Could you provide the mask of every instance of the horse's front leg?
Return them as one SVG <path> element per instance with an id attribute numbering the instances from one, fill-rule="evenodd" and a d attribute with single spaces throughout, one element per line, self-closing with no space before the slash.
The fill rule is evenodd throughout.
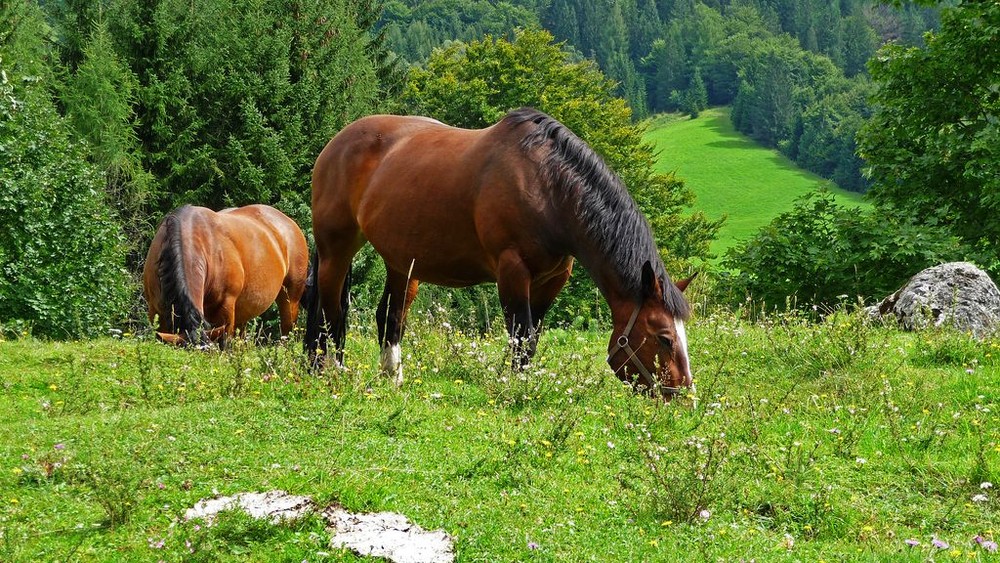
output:
<path id="1" fill-rule="evenodd" d="M 407 274 L 401 274 L 390 269 L 387 264 L 387 277 L 383 294 L 376 313 L 376 317 L 378 328 L 378 337 L 381 350 L 380 364 L 383 373 L 392 377 L 397 386 L 403 385 L 403 377 L 400 344 L 404 330 L 406 318 L 410 307 L 417 294 L 419 284 L 418 280 L 410 279 Z"/>

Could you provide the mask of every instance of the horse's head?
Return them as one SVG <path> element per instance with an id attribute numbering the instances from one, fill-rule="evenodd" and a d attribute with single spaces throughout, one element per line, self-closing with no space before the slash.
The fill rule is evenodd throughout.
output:
<path id="1" fill-rule="evenodd" d="M 226 334 L 226 327 L 222 326 L 204 330 L 197 331 L 197 337 L 193 334 L 163 332 L 157 330 L 156 335 L 157 339 L 165 343 L 181 347 L 190 346 L 205 346 L 211 343 L 221 343 Z"/>
<path id="2" fill-rule="evenodd" d="M 671 313 L 664 298 L 664 287 L 647 262 L 642 271 L 643 297 L 641 302 L 630 307 L 624 306 L 614 316 L 614 328 L 609 345 L 608 364 L 619 378 L 648 393 L 660 395 L 667 401 L 684 388 L 692 387 L 692 379 L 689 364 L 684 320 Z M 685 289 L 694 276 L 675 284 L 681 292 Z"/>

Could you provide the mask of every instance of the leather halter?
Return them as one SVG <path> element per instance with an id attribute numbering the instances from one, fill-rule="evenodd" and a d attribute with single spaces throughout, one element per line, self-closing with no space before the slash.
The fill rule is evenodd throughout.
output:
<path id="1" fill-rule="evenodd" d="M 617 339 L 614 345 L 609 352 L 608 357 L 609 359 L 619 351 L 624 350 L 628 356 L 627 360 L 637 369 L 641 378 L 645 380 L 641 382 L 648 386 L 650 390 L 659 390 L 662 394 L 667 395 L 676 396 L 685 389 L 681 387 L 668 386 L 662 385 L 658 380 L 644 365 L 637 356 L 637 351 L 633 349 L 630 345 L 628 337 L 632 330 L 639 314 L 641 306 L 637 306 L 631 316 L 621 335 Z M 622 369 L 627 364 L 622 364 L 616 371 Z M 640 349 L 645 344 L 645 340 L 639 344 Z"/>

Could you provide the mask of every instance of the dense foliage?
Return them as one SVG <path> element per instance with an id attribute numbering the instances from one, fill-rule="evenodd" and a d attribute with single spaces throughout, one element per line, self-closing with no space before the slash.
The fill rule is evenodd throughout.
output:
<path id="1" fill-rule="evenodd" d="M 309 179 L 313 162 L 323 145 L 346 123 L 391 102 L 401 89 L 405 75 L 385 48 L 383 37 L 370 31 L 382 7 L 368 0 L 332 0 L 327 2 L 202 0 L 70 1 L 53 3 L 0 2 L 4 29 L 0 30 L 3 106 L 0 115 L 0 181 L 2 193 L 0 252 L 0 323 L 8 327 L 28 323 L 38 335 L 73 336 L 104 330 L 110 323 L 142 316 L 134 285 L 124 270 L 137 271 L 159 217 L 184 202 L 216 208 L 253 203 L 276 204 L 308 228 Z"/>
<path id="2" fill-rule="evenodd" d="M 302 3 L 289 0 L 250 1 L 202 0 L 195 9 L 180 0 L 160 0 L 144 2 L 111 1 L 104 6 L 89 3 L 71 4 L 62 32 L 65 59 L 79 59 L 71 40 L 77 32 L 68 25 L 98 17 L 94 11 L 101 10 L 116 51 L 122 59 L 135 86 L 135 134 L 143 147 L 141 165 L 157 179 L 155 194 L 160 212 L 187 202 L 216 208 L 251 203 L 277 203 L 302 220 L 312 162 L 324 144 L 343 124 L 365 113 L 377 103 L 378 87 L 375 66 L 367 52 L 372 41 L 355 20 L 355 6 L 348 2 Z"/>
<path id="3" fill-rule="evenodd" d="M 994 273 L 1000 272 L 1000 150 L 1000 32 L 1000 5 L 995 2 L 965 2 L 943 13 L 941 31 L 930 36 L 925 47 L 886 46 L 872 62 L 872 74 L 878 85 L 874 98 L 875 112 L 859 136 L 861 149 L 875 184 L 872 197 L 930 225 L 946 225 L 977 253 Z"/>
<path id="4" fill-rule="evenodd" d="M 88 146 L 71 140 L 69 121 L 58 113 L 51 96 L 54 77 L 47 60 L 43 16 L 33 3 L 0 3 L 0 19 L 11 25 L 0 31 L 0 224 L 2 228 L 0 243 L 0 330 L 20 329 L 65 337 L 99 335 L 120 322 L 128 310 L 128 277 L 124 267 L 125 246 L 122 233 L 104 201 L 101 170 L 90 162 Z"/>
<path id="5" fill-rule="evenodd" d="M 545 32 L 522 31 L 511 41 L 489 38 L 468 43 L 454 43 L 432 54 L 424 68 L 413 68 L 403 102 L 410 112 L 431 116 L 455 126 L 479 128 L 493 124 L 510 110 L 523 106 L 535 107 L 558 119 L 588 143 L 623 180 L 651 224 L 669 271 L 679 275 L 689 267 L 692 258 L 705 258 L 718 225 L 708 220 L 700 213 L 689 215 L 686 210 L 693 200 L 691 193 L 675 176 L 656 173 L 654 169 L 656 158 L 652 146 L 642 140 L 642 129 L 631 121 L 630 110 L 623 100 L 614 96 L 614 85 L 589 61 L 575 61 Z M 575 276 L 561 299 L 562 320 L 589 320 L 599 317 L 604 306 L 591 282 L 582 274 Z"/>
<path id="6" fill-rule="evenodd" d="M 834 301 L 839 294 L 878 299 L 896 288 L 921 269 L 945 260 L 971 259 L 995 275 L 1000 274 L 1000 220 L 996 219 L 1000 208 L 1000 124 L 996 115 L 1000 107 L 1000 52 L 994 47 L 1000 37 L 1000 7 L 995 3 L 965 3 L 943 10 L 941 31 L 928 35 L 925 47 L 885 46 L 872 62 L 874 113 L 866 123 L 852 122 L 849 126 L 859 130 L 860 149 L 875 185 L 869 193 L 876 206 L 874 211 L 847 211 L 819 196 L 776 219 L 772 225 L 730 253 L 726 265 L 739 271 L 734 284 L 737 301 L 743 292 L 780 306 L 787 296 L 796 296 L 801 304 Z M 818 105 L 816 118 L 827 121 L 846 105 L 863 103 L 843 95 L 837 104 Z M 809 129 L 803 129 L 800 144 L 804 144 Z"/>
<path id="7" fill-rule="evenodd" d="M 819 192 L 801 199 L 792 211 L 782 214 L 755 236 L 730 250 L 723 264 L 732 271 L 719 282 L 720 290 L 727 292 L 728 303 L 737 304 L 748 298 L 779 308 L 821 306 L 825 312 L 838 302 L 879 299 L 898 289 L 907 278 L 924 268 L 964 257 L 957 241 L 890 209 L 878 208 L 865 210 L 838 205 L 829 193 Z"/>

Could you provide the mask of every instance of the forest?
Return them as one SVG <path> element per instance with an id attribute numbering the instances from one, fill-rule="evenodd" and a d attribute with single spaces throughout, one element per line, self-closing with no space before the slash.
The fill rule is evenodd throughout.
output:
<path id="1" fill-rule="evenodd" d="M 890 41 L 902 45 L 922 45 L 923 33 L 938 26 L 938 10 L 909 4 L 893 7 L 864 0 L 821 2 L 817 0 L 771 0 L 698 2 L 694 0 L 628 0 L 613 2 L 555 0 L 551 3 L 466 1 L 402 2 L 388 2 L 380 23 L 390 47 L 407 61 L 420 63 L 436 48 L 450 41 L 509 36 L 513 29 L 545 28 L 578 57 L 595 61 L 605 74 L 617 83 L 616 94 L 628 101 L 637 119 L 661 112 L 681 111 L 695 116 L 707 106 L 732 105 L 736 128 L 765 145 L 779 149 L 801 165 L 852 191 L 866 191 L 868 183 L 861 173 L 862 163 L 855 155 L 854 135 L 870 113 L 868 101 L 872 86 L 865 66 L 878 47 Z"/>
<path id="2" fill-rule="evenodd" d="M 992 272 L 998 272 L 998 94 L 1000 8 L 993 3 L 778 0 L 715 1 L 519 2 L 349 0 L 312 3 L 293 0 L 128 0 L 44 2 L 0 0 L 0 83 L 0 327 L 6 333 L 78 337 L 146 323 L 136 278 L 155 226 L 164 214 L 186 202 L 215 208 L 252 203 L 276 204 L 309 232 L 309 178 L 313 161 L 327 140 L 348 122 L 371 113 L 415 113 L 467 128 L 489 125 L 513 107 L 532 105 L 559 119 L 589 143 L 624 180 L 651 223 L 670 272 L 707 270 L 706 288 L 720 287 L 719 299 L 824 302 L 846 293 L 870 297 L 893 287 L 919 266 L 954 258 L 973 259 Z M 655 152 L 641 137 L 646 115 L 682 111 L 694 119 L 707 105 L 729 105 L 736 128 L 848 189 L 866 191 L 875 208 L 866 214 L 847 211 L 818 194 L 727 255 L 716 272 L 707 247 L 719 225 L 691 209 L 692 195 L 680 177 L 654 172 Z M 559 323 L 599 323 L 603 305 L 585 276 L 574 276 Z M 359 258 L 358 300 L 374 299 L 378 264 L 370 253 Z M 487 297 L 475 291 L 437 296 L 467 308 Z"/>

